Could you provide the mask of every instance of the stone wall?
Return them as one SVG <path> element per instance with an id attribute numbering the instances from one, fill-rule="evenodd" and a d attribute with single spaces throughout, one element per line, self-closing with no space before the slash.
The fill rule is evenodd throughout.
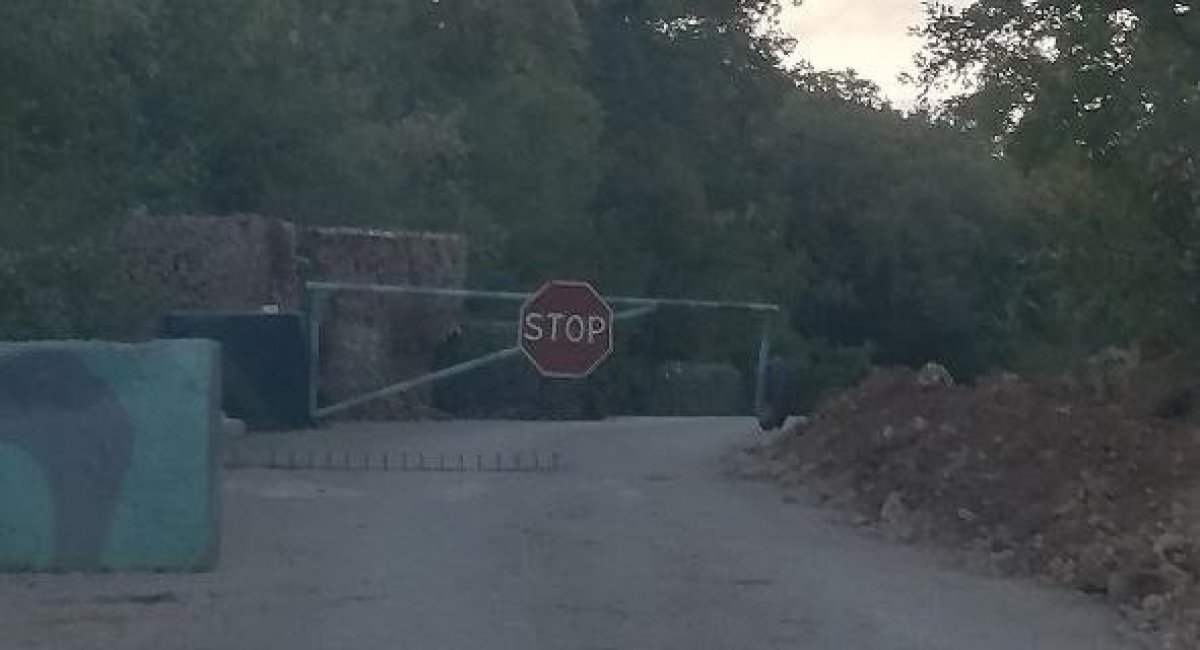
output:
<path id="1" fill-rule="evenodd" d="M 335 402 L 423 373 L 431 368 L 437 346 L 458 324 L 462 300 L 442 298 L 401 296 L 392 294 L 339 292 L 330 298 L 322 335 L 320 364 L 322 404 Z M 403 284 L 459 288 L 465 279 L 467 264 L 466 239 L 453 235 L 372 231 L 343 228 L 318 228 L 301 231 L 300 249 L 313 277 L 328 281 L 373 284 Z M 350 415 L 360 418 L 412 417 L 431 399 L 428 390 L 365 406 Z"/>
<path id="2" fill-rule="evenodd" d="M 134 345 L 70 342 L 38 343 L 0 343 L 0 570 L 98 571 L 103 570 L 202 570 L 212 568 L 217 557 L 219 534 L 219 351 L 215 342 L 183 340 Z"/>
<path id="3" fill-rule="evenodd" d="M 143 216 L 135 217 L 125 224 L 118 236 L 124 281 L 139 297 L 147 308 L 129 336 L 142 339 L 153 337 L 162 312 L 175 310 L 256 311 L 269 304 L 275 304 L 285 311 L 298 310 L 301 298 L 301 286 L 296 259 L 297 237 L 295 228 L 287 222 L 253 215 L 232 215 L 224 217 L 200 216 L 157 217 Z"/>
<path id="4" fill-rule="evenodd" d="M 153 337 L 163 314 L 169 311 L 256 311 L 268 304 L 278 305 L 283 312 L 301 309 L 303 275 L 320 280 L 461 287 L 467 267 L 466 239 L 453 235 L 376 231 L 345 228 L 300 228 L 283 221 L 251 215 L 223 217 L 134 217 L 118 236 L 126 284 L 143 298 L 144 311 L 127 337 L 138 341 Z M 429 370 L 436 345 L 457 323 L 461 301 L 340 293 L 333 299 L 323 329 L 320 374 L 322 404 L 326 404 L 381 387 Z M 428 391 L 387 403 L 370 405 L 351 415 L 357 417 L 412 417 L 428 404 Z"/>

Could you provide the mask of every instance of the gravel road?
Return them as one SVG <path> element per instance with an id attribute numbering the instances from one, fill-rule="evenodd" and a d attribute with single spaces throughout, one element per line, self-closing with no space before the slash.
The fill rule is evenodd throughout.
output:
<path id="1" fill-rule="evenodd" d="M 0 576 L 0 649 L 391 650 L 803 649 L 808 650 L 1098 650 L 1127 647 L 1111 634 L 1118 621 L 1104 606 L 1068 593 L 960 572 L 926 553 L 885 542 L 831 520 L 828 514 L 769 485 L 733 480 L 722 472 L 722 456 L 753 435 L 753 422 L 741 419 L 620 419 L 599 423 L 434 423 L 341 426 L 331 431 L 240 439 L 236 447 L 245 456 L 275 445 L 282 449 L 399 452 L 474 456 L 499 452 L 560 452 L 562 467 L 547 473 L 276 471 L 244 468 L 226 473 L 223 565 L 217 574 L 184 576 Z"/>

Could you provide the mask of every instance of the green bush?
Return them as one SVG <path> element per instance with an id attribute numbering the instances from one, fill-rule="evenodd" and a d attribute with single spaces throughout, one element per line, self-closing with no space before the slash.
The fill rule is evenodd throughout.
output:
<path id="1" fill-rule="evenodd" d="M 807 350 L 776 359 L 775 363 L 782 368 L 782 375 L 786 377 L 786 386 L 772 386 L 768 388 L 769 399 L 784 402 L 783 407 L 793 414 L 810 413 L 821 398 L 830 393 L 852 386 L 865 377 L 872 366 L 870 347 L 838 347 L 813 342 Z M 772 380 L 779 381 L 778 373 L 773 373 Z M 787 395 L 780 395 L 779 390 L 787 390 Z"/>
<path id="2" fill-rule="evenodd" d="M 660 365 L 655 369 L 650 412 L 655 415 L 688 416 L 726 416 L 739 414 L 743 409 L 742 374 L 731 364 L 672 361 Z"/>
<path id="3" fill-rule="evenodd" d="M 127 322 L 139 312 L 138 302 L 128 289 L 121 285 L 111 249 L 105 243 L 72 246 L 44 247 L 22 251 L 0 251 L 0 339 L 15 340 L 87 338 L 121 338 Z"/>
<path id="4" fill-rule="evenodd" d="M 553 380 L 542 378 L 523 356 L 518 356 L 456 376 L 437 384 L 434 391 L 434 403 L 436 407 L 459 418 L 566 419 L 591 419 L 602 415 L 596 385 L 589 381 Z M 513 346 L 516 339 L 516 323 L 505 321 L 481 321 L 471 324 L 441 346 L 435 364 L 440 369 Z"/>

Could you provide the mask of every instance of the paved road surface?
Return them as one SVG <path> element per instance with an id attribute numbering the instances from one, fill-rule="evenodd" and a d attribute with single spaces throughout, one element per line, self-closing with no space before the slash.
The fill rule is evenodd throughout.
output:
<path id="1" fill-rule="evenodd" d="M 1077 597 L 1021 583 L 973 576 L 946 568 L 924 553 L 878 541 L 865 533 L 830 522 L 826 512 L 784 500 L 778 487 L 726 479 L 721 470 L 721 455 L 752 434 L 752 422 L 737 419 L 671 420 L 632 419 L 597 423 L 455 423 L 353 426 L 330 432 L 287 436 L 286 445 L 364 450 L 467 454 L 522 450 L 561 451 L 565 465 L 553 474 L 459 474 L 233 471 L 226 478 L 224 566 L 216 576 L 0 577 L 0 648 L 76 649 L 351 650 L 555 650 L 648 649 L 962 650 L 1099 649 L 1123 647 L 1108 633 L 1117 623 L 1105 608 Z M 253 437 L 238 443 L 243 452 L 267 440 Z"/>

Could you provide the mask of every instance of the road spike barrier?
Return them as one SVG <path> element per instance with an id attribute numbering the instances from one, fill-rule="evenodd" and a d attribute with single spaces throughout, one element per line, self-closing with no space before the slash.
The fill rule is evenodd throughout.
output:
<path id="1" fill-rule="evenodd" d="M 316 449 L 287 449 L 270 448 L 253 450 L 241 449 L 231 450 L 225 455 L 223 466 L 229 470 L 258 469 L 294 472 L 299 471 L 318 472 L 393 473 L 399 472 L 422 473 L 516 473 L 534 474 L 555 472 L 561 468 L 559 452 L 495 452 L 491 464 L 485 461 L 487 454 L 482 453 L 468 454 L 459 452 L 457 463 L 448 462 L 446 453 L 431 454 L 423 452 L 395 451 L 362 453 L 361 462 L 356 462 L 357 454 L 342 450 Z M 416 462 L 410 463 L 410 454 Z M 474 463 L 468 460 L 473 455 Z"/>

